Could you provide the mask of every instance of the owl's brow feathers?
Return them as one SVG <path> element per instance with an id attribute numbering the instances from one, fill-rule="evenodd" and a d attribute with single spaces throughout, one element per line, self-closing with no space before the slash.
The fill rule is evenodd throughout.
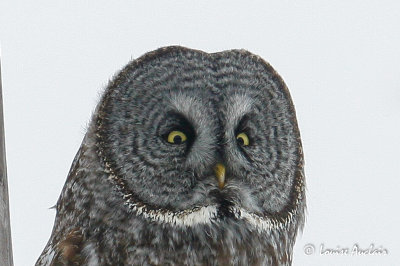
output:
<path id="1" fill-rule="evenodd" d="M 105 93 L 102 103 L 99 107 L 97 119 L 96 128 L 98 140 L 97 152 L 103 163 L 105 171 L 108 175 L 108 179 L 117 187 L 117 190 L 123 199 L 126 206 L 137 215 L 154 222 L 185 227 L 190 227 L 203 224 L 205 225 L 216 223 L 221 219 L 218 216 L 218 206 L 213 205 L 198 207 L 181 211 L 173 211 L 163 208 L 159 208 L 143 202 L 137 199 L 124 180 L 116 174 L 108 157 L 104 149 L 104 137 L 105 131 L 104 120 L 107 114 L 108 101 L 112 99 L 109 93 Z M 237 219 L 243 220 L 254 227 L 255 230 L 261 231 L 285 228 L 293 222 L 293 217 L 297 216 L 304 192 L 303 175 L 302 170 L 297 170 L 291 193 L 291 201 L 289 205 L 280 212 L 275 214 L 262 216 L 249 212 L 242 208 L 235 206 L 230 206 L 229 210 L 233 215 Z M 238 111 L 232 111 L 237 120 L 240 114 L 247 110 L 252 103 L 246 99 L 238 96 L 235 102 L 243 102 Z M 130 67 L 134 67 L 157 56 L 157 53 L 150 53 L 141 59 L 137 60 L 135 64 Z M 123 71 L 113 82 L 117 84 L 124 75 Z M 180 106 L 187 110 L 188 106 Z M 258 58 L 253 58 L 253 60 L 261 60 Z M 298 164 L 303 164 L 301 160 Z"/>

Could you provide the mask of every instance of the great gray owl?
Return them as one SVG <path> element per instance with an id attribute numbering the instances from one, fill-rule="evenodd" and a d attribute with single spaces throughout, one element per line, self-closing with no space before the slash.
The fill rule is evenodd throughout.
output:
<path id="1" fill-rule="evenodd" d="M 291 265 L 293 247 L 297 233 L 304 225 L 305 189 L 302 147 L 294 109 L 287 87 L 271 66 L 259 57 L 244 50 L 233 50 L 211 53 L 174 46 L 158 49 L 132 61 L 110 81 L 95 111 L 82 144 L 74 160 L 56 207 L 57 213 L 51 237 L 36 265 Z"/>

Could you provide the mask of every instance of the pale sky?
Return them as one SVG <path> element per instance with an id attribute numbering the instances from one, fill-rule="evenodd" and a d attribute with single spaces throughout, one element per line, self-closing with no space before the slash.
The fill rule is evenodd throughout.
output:
<path id="1" fill-rule="evenodd" d="M 306 166 L 308 215 L 304 232 L 297 240 L 294 252 L 294 265 L 396 265 L 400 259 L 400 246 L 398 242 L 400 218 L 398 212 L 400 177 L 399 165 L 400 135 L 400 8 L 399 1 L 250 1 L 118 1 L 91 0 L 81 1 L 49 0 L 29 1 L 1 0 L 0 5 L 0 32 L 5 123 L 12 234 L 15 265 L 33 265 L 49 239 L 54 221 L 55 211 L 49 208 L 56 203 L 74 156 L 83 138 L 86 125 L 101 93 L 110 78 L 131 59 L 162 46 L 180 45 L 212 52 L 235 48 L 244 48 L 263 57 L 279 72 L 288 86 L 295 104 L 304 147 Z M 321 254 L 321 249 L 349 249 L 350 253 L 357 246 L 366 250 L 371 246 L 389 251 L 388 255 Z M 304 249 L 308 244 L 314 245 L 315 251 L 312 255 L 305 254 Z"/>

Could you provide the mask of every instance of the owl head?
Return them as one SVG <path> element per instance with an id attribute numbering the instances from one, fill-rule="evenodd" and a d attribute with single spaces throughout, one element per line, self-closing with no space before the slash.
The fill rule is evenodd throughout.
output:
<path id="1" fill-rule="evenodd" d="M 159 49 L 132 61 L 110 81 L 96 109 L 83 142 L 75 158 L 57 205 L 57 215 L 52 235 L 36 265 L 62 264 L 119 265 L 291 265 L 293 247 L 298 230 L 304 225 L 305 193 L 302 147 L 294 109 L 288 90 L 283 81 L 270 65 L 259 57 L 244 50 L 230 50 L 212 54 L 182 47 L 173 46 Z"/>
<path id="2" fill-rule="evenodd" d="M 305 205 L 302 147 L 294 109 L 288 90 L 282 79 L 271 66 L 259 57 L 244 50 L 230 50 L 212 54 L 181 47 L 174 46 L 159 49 L 131 62 L 111 81 L 103 96 L 97 111 L 96 124 L 97 150 L 111 181 L 127 205 L 135 214 L 160 223 L 168 223 L 184 227 L 217 222 L 221 219 L 237 219 L 246 221 L 257 230 L 265 230 L 287 226 L 295 221 L 294 231 L 303 224 L 303 213 Z"/>

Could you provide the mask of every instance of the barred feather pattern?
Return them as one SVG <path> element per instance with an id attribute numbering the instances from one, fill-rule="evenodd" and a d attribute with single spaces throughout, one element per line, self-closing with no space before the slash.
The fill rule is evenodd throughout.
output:
<path id="1" fill-rule="evenodd" d="M 56 206 L 57 213 L 51 237 L 35 265 L 291 265 L 293 248 L 297 235 L 304 226 L 306 202 L 303 152 L 294 107 L 286 85 L 273 68 L 261 58 L 244 50 L 231 50 L 211 54 L 183 47 L 173 46 L 158 49 L 132 61 L 110 81 L 94 113 L 81 146 L 75 158 Z M 187 134 L 187 142 L 172 146 L 164 137 L 173 130 L 179 130 Z M 216 162 L 226 166 L 226 183 L 224 188 L 219 188 L 213 170 Z M 249 136 L 250 146 L 243 146 L 237 142 L 236 135 L 242 131 Z"/>

